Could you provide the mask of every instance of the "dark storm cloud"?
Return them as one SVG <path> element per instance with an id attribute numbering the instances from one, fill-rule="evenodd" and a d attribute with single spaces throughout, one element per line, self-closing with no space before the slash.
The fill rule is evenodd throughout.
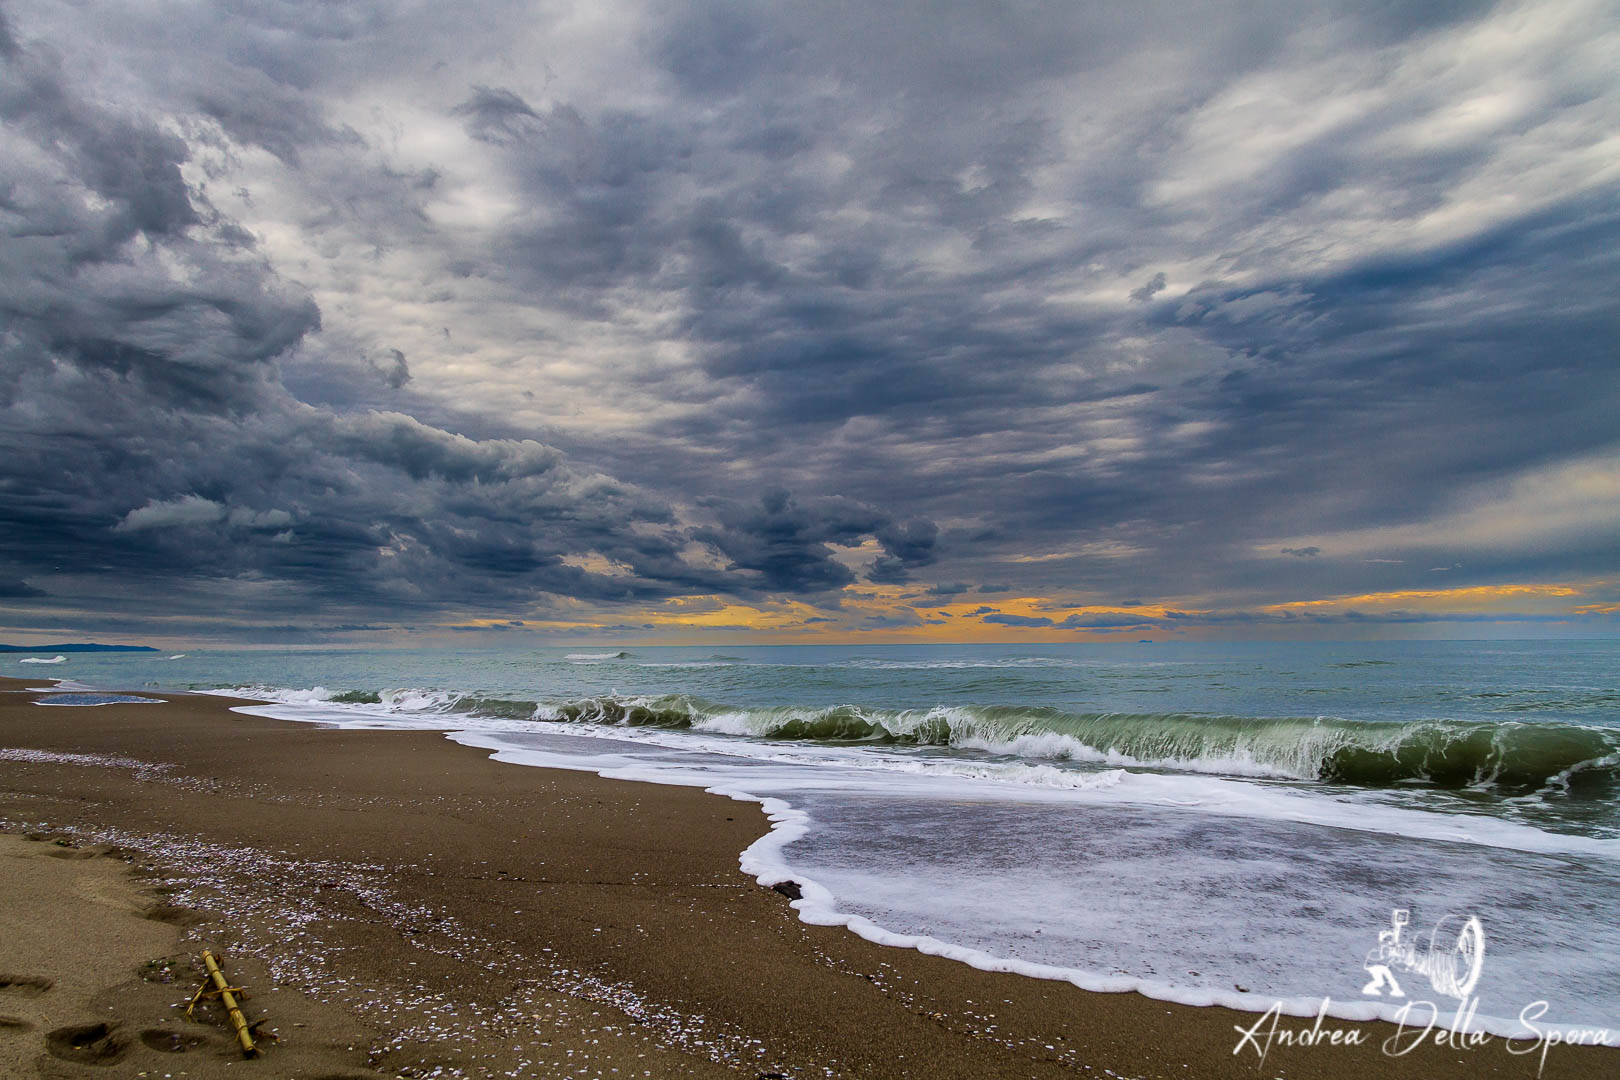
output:
<path id="1" fill-rule="evenodd" d="M 1046 628 L 1056 625 L 1055 621 L 1047 617 L 1033 616 L 1026 616 L 1014 614 L 992 613 L 984 615 L 982 621 L 989 624 L 1029 628 Z"/>
<path id="2" fill-rule="evenodd" d="M 401 389 L 412 380 L 406 356 L 400 350 L 392 349 L 388 351 L 388 359 L 383 361 L 368 358 L 368 363 L 386 385 L 395 390 Z"/>
<path id="3" fill-rule="evenodd" d="M 1620 442 L 1617 189 L 1605 139 L 1617 100 L 1611 15 L 1506 38 L 1491 4 L 1364 5 L 909 5 L 679 4 L 615 11 L 606 32 L 543 5 L 481 4 L 476 12 L 305 4 L 167 13 L 19 5 L 0 17 L 1 409 L 1 582 L 116 604 L 115 580 L 230 582 L 231 603 L 296 613 L 320 595 L 362 626 L 375 608 L 643 601 L 684 593 L 832 598 L 852 582 L 933 584 L 930 591 L 1157 599 L 1242 613 L 1280 599 L 1408 588 L 1436 565 L 1457 585 L 1612 574 L 1620 514 L 1542 505 L 1543 475 L 1606 493 L 1604 462 Z M 1046 619 L 982 612 L 1001 625 L 1100 630 L 1161 624 Z"/>
<path id="4" fill-rule="evenodd" d="M 1055 625 L 1062 629 L 1101 631 L 1146 628 L 1161 624 L 1157 620 L 1126 614 L 1104 614 L 1082 615 L 1077 614 L 1068 616 Z"/>
<path id="5" fill-rule="evenodd" d="M 323 619 L 349 611 L 496 607 L 562 597 L 610 601 L 646 600 L 688 590 L 823 589 L 848 571 L 822 558 L 824 541 L 851 543 L 880 531 L 891 557 L 903 567 L 926 563 L 933 538 L 924 522 L 899 522 L 848 501 L 815 500 L 798 509 L 785 494 L 768 498 L 758 513 L 724 513 L 712 539 L 747 575 L 689 566 L 680 556 L 693 537 L 677 527 L 667 499 L 572 464 L 560 451 L 531 439 L 472 439 L 393 411 L 336 412 L 299 401 L 282 386 L 277 362 L 321 327 L 316 304 L 238 243 L 239 227 L 220 217 L 180 174 L 189 148 L 148 119 L 83 99 L 59 79 L 47 51 L 11 54 L 0 82 L 0 114 L 10 127 L 4 177 L 8 234 L 0 292 L 4 474 L 0 486 L 0 564 L 10 567 L 0 589 L 9 600 L 65 596 L 115 610 L 158 587 L 170 615 L 252 611 L 256 620 L 320 609 Z M 390 349 L 386 362 L 367 361 L 390 387 L 401 390 L 411 378 L 403 352 Z M 565 560 L 587 554 L 620 569 L 596 573 Z M 56 580 L 48 591 L 24 579 Z"/>
<path id="6" fill-rule="evenodd" d="M 890 523 L 879 529 L 874 535 L 885 550 L 867 571 L 868 580 L 877 583 L 897 584 L 910 580 L 914 571 L 932 564 L 938 559 L 936 547 L 940 530 L 934 522 L 924 519 L 915 519 L 910 521 Z"/>
<path id="7" fill-rule="evenodd" d="M 1265 536 L 1412 519 L 1440 505 L 1461 480 L 1501 477 L 1532 464 L 1601 450 L 1618 439 L 1611 364 L 1618 335 L 1606 293 L 1616 269 L 1601 199 L 1573 195 L 1529 215 L 1395 258 L 1373 253 L 1323 272 L 1308 266 L 1243 287 L 1212 279 L 1168 299 L 1162 271 L 1134 290 L 1139 311 L 1083 313 L 1050 300 L 1077 261 L 1130 266 L 1132 245 L 1154 245 L 1168 218 L 1149 206 L 1153 172 L 1133 174 L 1124 159 L 1096 161 L 1082 198 L 1135 230 L 1062 225 L 1027 234 L 1010 216 L 1032 173 L 1056 155 L 1051 125 L 1035 115 L 1006 126 L 985 122 L 989 97 L 950 121 L 877 98 L 884 146 L 824 134 L 793 156 L 836 147 L 855 163 L 832 187 L 802 184 L 769 154 L 724 173 L 726 221 L 710 222 L 708 203 L 687 234 L 643 178 L 615 185 L 614 213 L 635 215 L 651 245 L 688 256 L 680 276 L 614 242 L 614 266 L 628 278 L 683 296 L 707 374 L 735 391 L 719 409 L 732 455 L 783 475 L 827 481 L 870 501 L 899 490 L 935 517 L 976 511 L 1001 523 L 1002 549 L 1080 529 L 1125 528 L 1153 564 L 1082 558 L 1059 574 L 1031 566 L 1025 581 L 1129 589 L 1250 587 L 1241 564 L 1247 546 Z M 1403 192 L 1398 217 L 1435 209 L 1500 147 L 1488 141 L 1392 159 L 1370 149 L 1404 118 L 1395 107 L 1292 149 L 1260 184 L 1239 188 L 1208 239 L 1214 245 L 1369 180 Z M 664 57 L 679 85 L 720 110 L 720 127 L 826 132 L 843 118 L 771 90 L 806 70 L 819 43 L 781 49 L 768 86 L 749 58 L 786 28 L 759 14 L 732 22 L 708 12 L 673 30 Z M 1373 15 L 1344 27 L 1347 46 L 1372 47 L 1482 14 L 1462 4 L 1435 20 Z M 1263 33 L 1211 61 L 1202 100 L 1273 59 Z M 858 48 L 838 70 L 848 86 L 928 77 L 928 59 L 905 47 L 881 73 L 865 68 Z M 915 221 L 940 242 L 959 236 L 972 254 L 958 270 L 915 262 Z M 671 125 L 662 163 L 640 157 L 637 175 L 692 176 L 687 147 L 699 137 Z M 1085 68 L 1087 49 L 1050 54 L 1022 39 L 1040 61 L 1014 70 L 1045 76 L 1041 62 Z M 791 259 L 779 243 L 810 228 L 820 245 L 816 260 Z M 950 496 L 915 479 L 919 462 L 949 462 Z M 1118 460 L 1104 448 L 1122 419 L 1136 448 Z M 992 82 L 1009 93 L 997 108 L 1011 115 L 1018 76 L 1001 69 Z M 861 228 L 843 232 L 831 215 L 853 206 L 866 211 Z M 1158 160 L 1168 126 L 1143 134 L 1142 151 Z M 1378 579 L 1338 565 L 1343 587 Z M 861 421 L 864 441 L 829 438 Z M 980 74 L 967 53 L 965 81 Z"/>
<path id="8" fill-rule="evenodd" d="M 901 581 L 911 569 L 933 562 L 936 529 L 930 521 L 895 523 L 871 507 L 838 497 L 796 502 L 786 491 L 770 491 L 756 505 L 720 504 L 715 507 L 720 526 L 695 531 L 694 539 L 710 544 L 730 561 L 731 569 L 743 571 L 763 590 L 795 593 L 833 590 L 855 582 L 855 573 L 835 559 L 832 545 L 856 547 L 867 537 L 874 537 L 884 550 L 868 574 L 871 581 Z"/>
<path id="9" fill-rule="evenodd" d="M 1162 271 L 1154 275 L 1151 279 L 1139 287 L 1131 291 L 1130 297 L 1133 301 L 1144 302 L 1149 300 L 1167 287 L 1167 277 Z"/>
<path id="10" fill-rule="evenodd" d="M 1423 368 L 1390 353 L 1385 341 L 1358 342 L 1372 330 L 1392 340 L 1443 298 L 1483 309 L 1502 306 L 1500 281 L 1476 291 L 1467 267 L 1423 271 L 1405 295 L 1359 298 L 1358 268 L 1343 282 L 1306 276 L 1240 291 L 1214 281 L 1134 326 L 1117 318 L 1079 318 L 1046 304 L 1038 288 L 1070 260 L 1009 260 L 980 274 L 911 285 L 918 270 L 895 264 L 882 236 L 820 232 L 830 250 L 819 262 L 795 268 L 771 257 L 769 239 L 803 227 L 830 198 L 767 169 L 751 173 L 725 204 L 730 220 L 674 229 L 644 175 L 690 173 L 684 149 L 608 180 L 615 222 L 629 214 L 643 228 L 632 234 L 606 221 L 593 230 L 606 265 L 625 279 L 678 289 L 685 296 L 710 376 L 741 389 L 722 429 L 734 457 L 823 482 L 835 476 L 870 500 L 894 490 L 912 458 L 956 458 L 951 445 L 978 435 L 996 443 L 976 461 L 957 461 L 954 504 L 909 485 L 905 491 L 941 515 L 973 505 L 1022 526 L 1002 533 L 1023 540 L 1080 521 L 1153 521 L 1184 537 L 1193 521 L 1205 526 L 1199 547 L 1241 542 L 1245 526 L 1220 510 L 1221 504 L 1285 510 L 1331 461 L 1355 457 L 1365 478 L 1388 478 L 1349 490 L 1330 484 L 1338 506 L 1308 500 L 1319 524 L 1324 511 L 1338 524 L 1430 506 L 1451 483 L 1475 439 L 1465 436 L 1486 417 L 1511 422 L 1509 436 L 1486 452 L 1508 467 L 1525 463 L 1525 441 L 1554 444 L 1556 429 L 1580 437 L 1542 452 L 1591 450 L 1615 436 L 1612 422 L 1554 425 L 1511 417 L 1515 381 L 1544 372 L 1545 358 L 1527 350 L 1514 356 L 1457 341 L 1453 327 L 1413 326 L 1407 356 L 1431 358 Z M 1107 400 L 1135 396 L 1130 418 L 1145 449 L 1120 466 L 1042 461 L 1040 455 L 1084 439 L 1102 424 L 1032 414 L 1032 409 Z M 1206 360 L 1159 370 L 1116 391 L 1102 374 L 1115 338 L 1158 334 L 1162 351 Z M 658 280 L 653 256 L 634 255 L 634 234 L 654 248 L 691 255 L 685 279 Z M 1188 483 L 1189 464 L 1265 476 L 1213 496 L 1207 481 Z M 848 448 L 820 436 L 860 418 L 875 418 L 876 442 Z M 1414 460 L 1434 463 L 1401 505 L 1386 497 Z M 1279 180 L 1293 205 L 1320 186 L 1319 177 Z M 1612 267 L 1558 283 L 1588 298 Z M 1589 401 L 1607 401 L 1609 385 L 1592 369 Z M 999 223 L 986 211 L 975 218 L 977 244 Z M 1555 409 L 1570 409 L 1566 386 L 1542 394 Z M 613 145 L 590 160 L 637 161 Z M 1298 522 L 1304 515 L 1253 514 L 1248 521 Z M 1604 324 L 1585 340 L 1612 343 L 1613 328 Z M 883 179 L 869 196 L 880 206 L 893 188 Z M 1209 429 L 1183 441 L 1169 437 L 1194 424 Z M 1183 574 L 1187 559 L 1171 550 L 1173 573 Z"/>
<path id="11" fill-rule="evenodd" d="M 529 137 L 541 129 L 542 119 L 529 104 L 514 92 L 499 87 L 475 86 L 471 96 L 452 110 L 453 114 L 465 118 L 469 134 L 482 141 L 500 144 L 513 142 Z"/>

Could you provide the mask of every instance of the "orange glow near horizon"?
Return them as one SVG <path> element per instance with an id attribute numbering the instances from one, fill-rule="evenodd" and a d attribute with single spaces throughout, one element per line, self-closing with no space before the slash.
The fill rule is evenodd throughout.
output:
<path id="1" fill-rule="evenodd" d="M 444 625 L 444 629 L 520 628 L 580 635 L 613 634 L 615 640 L 632 641 L 638 629 L 667 644 L 714 642 L 716 632 L 734 631 L 762 644 L 952 643 L 1125 641 L 1140 637 L 1186 636 L 1195 639 L 1209 629 L 1197 617 L 1228 610 L 1201 597 L 1128 605 L 1087 603 L 1079 599 L 1030 595 L 1001 598 L 930 597 L 927 584 L 894 585 L 859 582 L 840 590 L 836 603 L 819 606 L 795 599 L 741 601 L 715 594 L 673 597 L 650 609 L 622 612 L 580 610 L 574 617 L 490 619 L 480 618 Z M 1611 602 L 1599 588 L 1610 581 L 1576 583 L 1529 583 L 1401 590 L 1279 602 L 1247 609 L 1275 615 L 1291 612 L 1414 609 L 1433 614 L 1490 612 L 1514 613 L 1503 604 L 1517 602 L 1542 614 L 1568 614 L 1573 617 L 1620 613 L 1620 603 Z M 1064 629 L 1057 625 L 1070 616 L 1154 620 L 1177 618 L 1174 631 L 1162 625 L 1126 626 L 1112 632 L 1102 628 Z M 1053 625 L 1023 626 L 985 620 L 990 615 L 1049 620 Z M 1572 607 L 1560 602 L 1593 594 L 1595 602 Z"/>
<path id="2" fill-rule="evenodd" d="M 1584 596 L 1585 587 L 1562 584 L 1512 584 L 1459 587 L 1446 589 L 1405 590 L 1362 594 L 1321 599 L 1284 602 L 1266 606 L 1263 610 L 1275 611 L 1344 606 L 1366 606 L 1400 604 L 1429 601 L 1447 601 L 1471 608 L 1510 598 L 1539 597 L 1555 598 Z"/>

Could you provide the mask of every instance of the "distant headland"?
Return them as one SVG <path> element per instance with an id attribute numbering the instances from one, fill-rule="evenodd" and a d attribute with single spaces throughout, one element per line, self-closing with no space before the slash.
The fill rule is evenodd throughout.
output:
<path id="1" fill-rule="evenodd" d="M 0 653 L 83 652 L 158 652 L 157 648 L 146 646 L 116 645 L 93 643 L 60 643 L 31 646 L 20 646 L 0 644 Z"/>

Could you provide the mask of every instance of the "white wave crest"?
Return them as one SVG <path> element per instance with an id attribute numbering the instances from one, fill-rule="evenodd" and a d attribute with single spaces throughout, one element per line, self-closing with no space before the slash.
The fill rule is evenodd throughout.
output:
<path id="1" fill-rule="evenodd" d="M 728 711 L 695 720 L 692 726 L 693 730 L 728 735 L 747 736 L 755 734 L 756 727 L 753 715 L 746 711 Z"/>
<path id="2" fill-rule="evenodd" d="M 321 685 L 307 688 L 290 688 L 261 685 L 242 685 L 240 686 L 199 691 L 203 694 L 289 704 L 326 704 L 333 693 Z"/>
<path id="3" fill-rule="evenodd" d="M 435 713 L 447 711 L 467 695 L 457 692 L 423 689 L 402 688 L 379 691 L 380 705 L 391 711 L 418 713 Z"/>
<path id="4" fill-rule="evenodd" d="M 1196 757 L 1139 757 L 1113 750 L 1099 750 L 1070 735 L 1056 732 L 1025 733 L 1011 738 L 998 738 L 970 735 L 952 740 L 953 747 L 1022 758 L 1072 761 L 1110 765 L 1121 768 L 1163 768 L 1200 773 L 1286 779 L 1309 778 L 1291 770 L 1258 760 L 1252 753 L 1238 748 L 1227 754 Z"/>

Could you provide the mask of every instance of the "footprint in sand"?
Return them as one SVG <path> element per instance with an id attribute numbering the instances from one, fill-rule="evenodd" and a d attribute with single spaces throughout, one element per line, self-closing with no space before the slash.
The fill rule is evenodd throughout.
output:
<path id="1" fill-rule="evenodd" d="M 0 974 L 0 995 L 8 995 L 22 997 L 36 997 L 48 991 L 54 984 L 53 980 L 44 977 L 12 974 Z"/>
<path id="2" fill-rule="evenodd" d="M 166 903 L 162 903 L 145 908 L 141 913 L 145 919 L 175 925 L 184 928 L 194 926 L 215 917 L 211 912 L 181 907 Z"/>
<path id="3" fill-rule="evenodd" d="M 0 974 L 0 1000 L 11 998 L 33 998 L 42 995 L 54 985 L 52 980 L 46 977 L 8 974 Z M 0 1013 L 0 1035 L 24 1033 L 33 1030 L 34 1024 L 20 1017 Z"/>
<path id="4" fill-rule="evenodd" d="M 85 860 L 95 858 L 104 853 L 105 849 L 97 848 L 84 848 L 64 846 L 53 846 L 44 850 L 42 854 L 55 858 L 71 860 Z"/>
<path id="5" fill-rule="evenodd" d="M 130 1044 L 119 1032 L 117 1024 L 101 1023 L 59 1027 L 46 1035 L 47 1052 L 59 1059 L 76 1063 L 96 1065 L 111 1065 L 122 1059 L 128 1052 Z"/>
<path id="6" fill-rule="evenodd" d="M 46 833 L 30 832 L 23 835 L 25 840 L 46 845 L 39 853 L 52 857 L 70 860 L 80 860 L 93 858 L 111 851 L 111 846 L 105 845 L 83 846 L 71 839 Z"/>

